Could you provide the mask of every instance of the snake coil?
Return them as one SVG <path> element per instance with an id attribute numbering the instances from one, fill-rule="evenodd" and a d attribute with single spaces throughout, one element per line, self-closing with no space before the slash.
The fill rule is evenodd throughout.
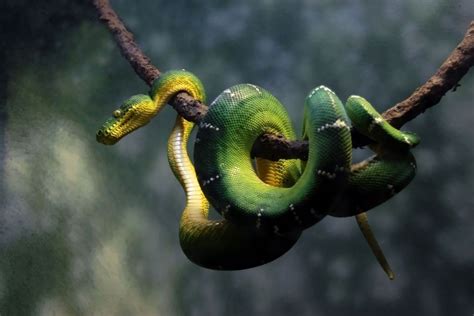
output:
<path id="1" fill-rule="evenodd" d="M 304 109 L 303 138 L 309 141 L 308 161 L 288 160 L 270 161 L 263 159 L 251 160 L 250 152 L 256 139 L 264 133 L 277 133 L 290 140 L 297 138 L 286 110 L 279 101 L 263 88 L 250 84 L 241 84 L 226 89 L 212 102 L 204 119 L 199 123 L 194 150 L 194 167 L 188 155 L 187 144 L 194 124 L 178 116 L 168 142 L 168 157 L 171 168 L 186 192 L 186 204 L 180 223 L 180 244 L 186 256 L 195 263 L 207 268 L 232 270 L 250 268 L 274 260 L 289 250 L 299 238 L 302 231 L 318 222 L 327 215 L 339 217 L 356 216 L 360 227 L 381 265 L 392 279 L 393 274 L 368 225 L 365 212 L 384 202 L 407 186 L 416 173 L 416 162 L 409 150 L 420 142 L 415 134 L 400 131 L 389 125 L 367 100 L 358 96 L 350 96 L 344 106 L 333 91 L 323 85 L 313 89 L 305 100 Z M 179 92 L 185 91 L 201 102 L 205 101 L 204 87 L 197 77 L 183 70 L 174 70 L 163 74 L 155 81 L 148 95 L 136 95 L 127 100 L 102 127 L 97 133 L 97 141 L 106 144 L 113 144 L 129 133 L 146 124 Z M 370 147 L 376 155 L 359 163 L 352 164 L 351 126 L 374 141 Z M 209 202 L 222 216 L 221 220 L 209 220 Z"/>

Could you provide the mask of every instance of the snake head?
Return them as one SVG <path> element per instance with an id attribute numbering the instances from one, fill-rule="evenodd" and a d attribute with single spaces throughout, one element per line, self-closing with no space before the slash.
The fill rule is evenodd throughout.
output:
<path id="1" fill-rule="evenodd" d="M 126 100 L 120 107 L 113 112 L 113 117 L 109 118 L 96 133 L 96 138 L 98 142 L 108 145 L 112 145 L 128 134 L 145 125 L 156 115 L 158 111 L 152 99 L 148 95 L 138 94 L 140 95 L 135 95 Z"/>

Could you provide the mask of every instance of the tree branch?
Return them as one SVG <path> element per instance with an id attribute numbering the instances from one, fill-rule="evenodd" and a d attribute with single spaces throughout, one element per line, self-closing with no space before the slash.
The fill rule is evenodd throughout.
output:
<path id="1" fill-rule="evenodd" d="M 382 114 L 389 123 L 398 128 L 416 117 L 427 109 L 437 104 L 449 90 L 455 91 L 461 79 L 474 64 L 474 21 L 472 21 L 463 39 L 448 57 L 433 76 L 425 83 L 419 87 L 405 100 L 397 104 Z M 91 0 L 98 12 L 100 21 L 104 23 L 111 32 L 124 58 L 128 61 L 139 77 L 149 85 L 160 75 L 160 71 L 152 65 L 150 59 L 143 53 L 134 40 L 133 34 L 129 32 L 111 6 L 108 0 Z M 304 141 L 288 141 L 280 135 L 264 134 L 259 137 L 252 150 L 252 155 L 272 160 L 285 159 L 299 159 L 306 160 L 308 155 L 308 144 Z M 187 93 L 181 92 L 170 101 L 170 105 L 183 117 L 189 121 L 198 122 L 207 114 L 207 106 L 194 99 Z M 353 147 L 361 147 L 370 143 L 369 139 L 353 130 L 352 133 Z"/>
<path id="2" fill-rule="evenodd" d="M 155 79 L 160 76 L 160 72 L 156 67 L 152 65 L 150 60 L 142 51 L 135 42 L 133 34 L 127 30 L 124 24 L 111 6 L 108 0 L 92 0 L 93 4 L 96 8 L 99 14 L 99 20 L 105 24 L 114 37 L 118 47 L 119 47 L 124 58 L 128 61 L 139 77 L 143 80 L 150 86 Z"/>
<path id="3" fill-rule="evenodd" d="M 437 71 L 426 83 L 419 87 L 405 100 L 395 105 L 384 113 L 384 117 L 394 126 L 398 128 L 422 113 L 427 109 L 437 104 L 446 93 L 452 89 L 455 91 L 459 85 L 458 83 L 462 78 L 474 64 L 474 21 L 471 21 L 470 25 L 463 39 L 443 63 Z"/>

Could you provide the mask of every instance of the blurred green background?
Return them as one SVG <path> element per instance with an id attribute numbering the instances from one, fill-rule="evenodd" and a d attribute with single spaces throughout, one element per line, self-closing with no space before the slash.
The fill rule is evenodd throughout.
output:
<path id="1" fill-rule="evenodd" d="M 189 262 L 179 249 L 178 224 L 185 196 L 169 169 L 166 156 L 166 141 L 176 113 L 168 107 L 150 124 L 110 148 L 95 142 L 95 131 L 125 98 L 148 90 L 120 54 L 106 28 L 96 20 L 96 13 L 88 1 L 1 1 L 0 8 L 0 315 L 413 315 L 471 315 L 474 311 L 474 147 L 473 72 L 466 74 L 456 92 L 448 92 L 441 103 L 405 126 L 420 135 L 423 142 L 414 150 L 420 168 L 416 178 L 401 194 L 369 213 L 371 223 L 395 271 L 397 279 L 389 281 L 372 256 L 353 219 L 328 218 L 308 230 L 290 252 L 274 262 L 248 271 L 219 272 L 202 269 Z M 185 68 L 197 74 L 205 84 L 210 100 L 231 85 L 248 81 L 268 89 L 286 105 L 297 127 L 301 128 L 303 99 L 312 88 L 323 83 L 344 99 L 351 94 L 363 95 L 382 111 L 407 97 L 415 88 L 431 76 L 464 35 L 470 20 L 474 19 L 474 3 L 470 0 L 447 0 L 345 1 L 313 0 L 283 1 L 269 0 L 214 1 L 117 0 L 111 2 L 159 70 Z"/>

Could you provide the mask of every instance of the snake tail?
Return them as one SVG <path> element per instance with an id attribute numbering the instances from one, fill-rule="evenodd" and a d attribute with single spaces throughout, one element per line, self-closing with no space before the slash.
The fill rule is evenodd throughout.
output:
<path id="1" fill-rule="evenodd" d="M 368 216 L 366 212 L 363 212 L 356 215 L 356 220 L 361 231 L 368 243 L 370 248 L 380 265 L 387 275 L 390 280 L 393 280 L 395 276 L 379 244 L 376 239 L 368 222 Z"/>

